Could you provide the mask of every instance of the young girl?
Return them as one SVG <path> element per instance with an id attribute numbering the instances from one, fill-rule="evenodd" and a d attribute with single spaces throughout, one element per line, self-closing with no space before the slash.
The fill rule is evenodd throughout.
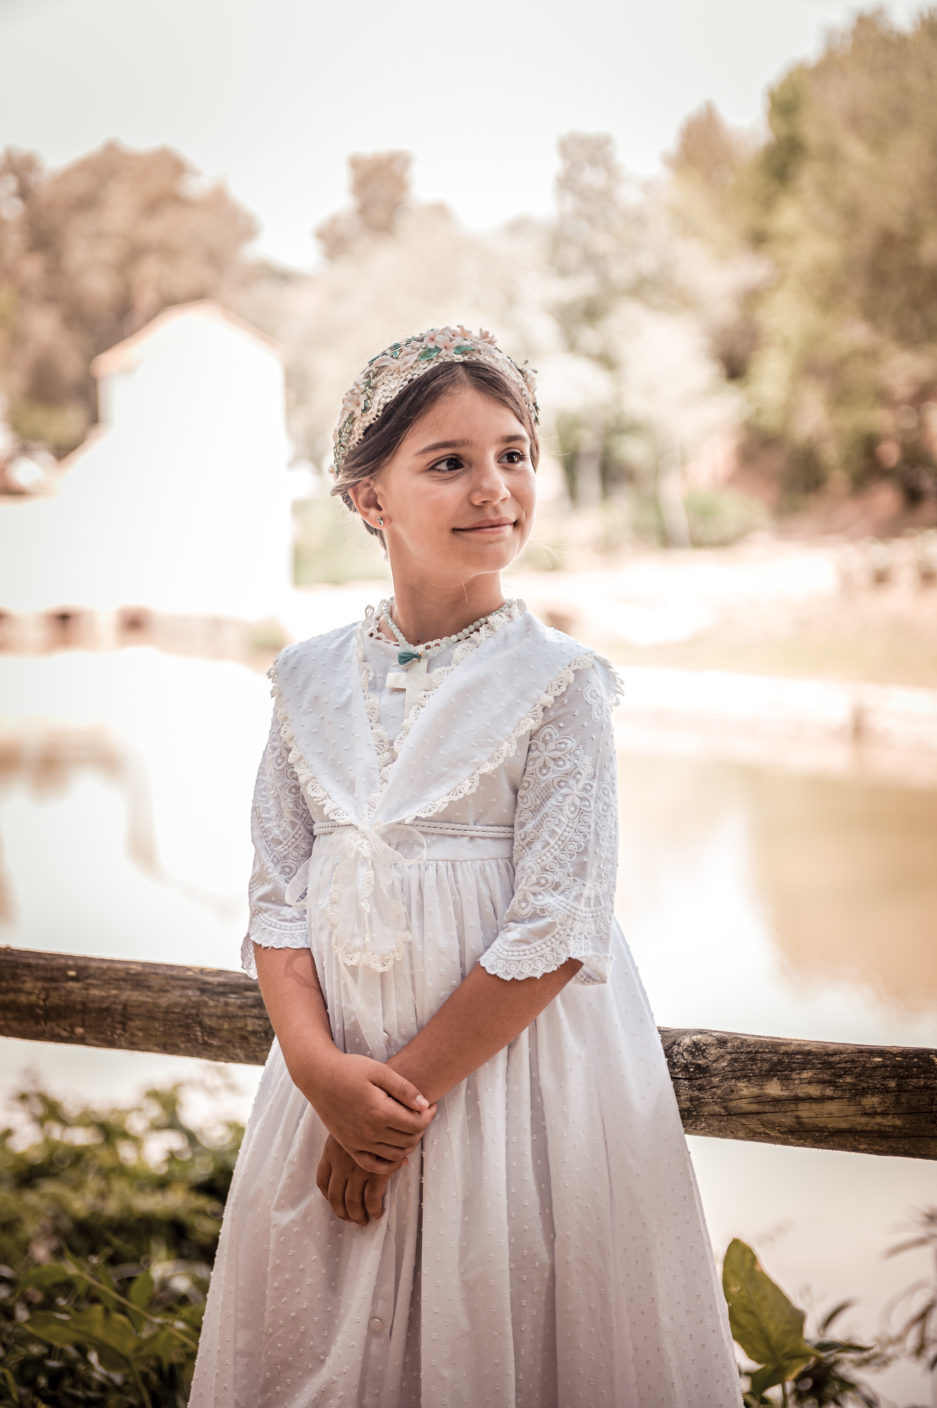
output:
<path id="1" fill-rule="evenodd" d="M 256 849 L 244 967 L 256 975 L 276 1034 L 232 1180 L 205 1316 L 189 1408 L 737 1408 L 742 1399 L 727 1314 L 669 1072 L 647 997 L 613 912 L 617 845 L 616 765 L 610 714 L 619 686 L 608 662 L 504 596 L 499 577 L 529 539 L 534 506 L 538 411 L 531 373 L 499 350 L 490 334 L 458 326 L 413 335 L 372 358 L 345 398 L 334 439 L 334 489 L 386 546 L 394 594 L 359 622 L 285 648 L 270 669 L 276 709 L 258 774 L 251 825 Z"/>

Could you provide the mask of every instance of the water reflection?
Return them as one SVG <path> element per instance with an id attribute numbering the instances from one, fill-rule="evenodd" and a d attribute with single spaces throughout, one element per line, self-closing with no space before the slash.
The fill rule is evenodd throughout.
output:
<path id="1" fill-rule="evenodd" d="M 854 778 L 804 776 L 711 759 L 667 756 L 663 737 L 658 755 L 623 753 L 620 761 L 621 833 L 619 907 L 661 1025 L 699 1025 L 829 1040 L 930 1044 L 937 1041 L 937 792 Z"/>

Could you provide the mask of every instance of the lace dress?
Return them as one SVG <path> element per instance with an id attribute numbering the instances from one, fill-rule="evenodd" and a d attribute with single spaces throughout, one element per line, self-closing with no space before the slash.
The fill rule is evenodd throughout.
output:
<path id="1" fill-rule="evenodd" d="M 737 1408 L 742 1399 L 727 1315 L 670 1076 L 648 1000 L 613 911 L 617 844 L 616 766 L 610 715 L 619 687 L 607 662 L 567 636 L 547 629 L 518 604 L 487 630 L 434 659 L 418 700 L 398 688 L 396 648 L 369 632 L 370 620 L 286 649 L 271 669 L 276 707 L 257 778 L 252 824 L 255 854 L 243 964 L 253 974 L 253 946 L 311 946 L 337 1046 L 385 1060 L 421 1028 L 476 963 L 504 979 L 541 975 L 575 955 L 584 966 L 529 1028 L 443 1098 L 416 1155 L 388 1184 L 384 1215 L 364 1228 L 338 1220 L 315 1186 L 316 1169 L 327 1132 L 290 1079 L 276 1040 L 266 1064 L 231 1185 L 205 1315 L 190 1408 L 628 1408 Z"/>

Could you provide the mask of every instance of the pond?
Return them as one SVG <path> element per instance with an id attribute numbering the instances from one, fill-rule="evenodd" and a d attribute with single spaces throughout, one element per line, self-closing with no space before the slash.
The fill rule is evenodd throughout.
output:
<path id="1" fill-rule="evenodd" d="M 937 789 L 847 774 L 828 775 L 676 753 L 665 733 L 620 748 L 620 858 L 618 911 L 659 1024 L 855 1042 L 937 1045 Z M 246 881 L 250 868 L 249 808 L 254 776 L 270 720 L 269 684 L 262 672 L 234 662 L 177 657 L 143 646 L 107 653 L 68 651 L 37 657 L 0 656 L 0 692 L 6 717 L 0 733 L 0 942 L 29 948 L 235 968 L 247 917 Z M 889 1298 L 931 1269 L 920 1252 L 885 1258 L 886 1248 L 908 1235 L 914 1210 L 937 1205 L 937 1179 L 932 1162 L 778 1147 L 690 1135 L 689 1141 L 718 1262 L 733 1235 L 752 1244 L 768 1272 L 808 1311 L 807 1334 L 836 1301 L 854 1296 L 858 1302 L 833 1328 L 859 1336 L 876 1332 Z M 183 1059 L 6 1041 L 0 1043 L 0 1083 L 9 1094 L 29 1067 L 59 1092 L 97 1102 L 130 1099 L 144 1086 L 192 1074 L 198 1066 Z M 895 1404 L 931 1402 L 923 1372 L 900 1364 L 873 1382 Z M 245 1117 L 260 1071 L 236 1066 L 229 1108 Z"/>

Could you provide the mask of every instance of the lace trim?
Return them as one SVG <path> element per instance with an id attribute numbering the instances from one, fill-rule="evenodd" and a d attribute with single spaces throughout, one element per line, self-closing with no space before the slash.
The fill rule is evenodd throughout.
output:
<path id="1" fill-rule="evenodd" d="M 508 980 L 542 976 L 555 970 L 570 958 L 580 959 L 583 965 L 571 980 L 589 984 L 607 982 L 613 955 L 596 952 L 584 943 L 573 943 L 559 956 L 553 943 L 525 947 L 522 952 L 510 952 L 508 944 L 500 947 L 498 938 L 480 958 L 479 964 L 493 975 Z"/>
<path id="2" fill-rule="evenodd" d="M 549 687 L 517 723 L 511 733 L 493 753 L 456 786 L 441 798 L 425 807 L 408 814 L 403 820 L 409 822 L 436 814 L 452 803 L 476 791 L 480 785 L 482 778 L 498 768 L 515 752 L 523 735 L 534 730 L 542 721 L 544 712 L 568 687 L 577 671 L 591 666 L 598 657 L 592 650 L 574 660 L 557 675 Z M 595 717 L 595 704 L 592 711 Z"/>
<path id="3" fill-rule="evenodd" d="M 427 674 L 427 685 L 407 714 L 396 740 L 392 740 L 380 722 L 378 699 L 372 688 L 376 676 L 364 653 L 364 643 L 367 626 L 374 615 L 374 608 L 369 606 L 357 633 L 357 654 L 364 701 L 377 753 L 382 786 L 388 785 L 392 767 L 417 718 L 435 692 L 452 671 L 483 642 L 491 638 L 528 609 L 521 599 L 515 599 L 507 610 L 491 618 L 475 633 L 458 644 L 448 665 Z"/>
<path id="4" fill-rule="evenodd" d="M 612 686 L 610 695 L 603 695 L 603 699 L 607 701 L 609 710 L 614 710 L 622 701 L 626 692 L 626 686 L 623 678 L 617 669 L 608 658 L 596 653 L 594 658 L 605 667 L 608 672 Z"/>
<path id="5" fill-rule="evenodd" d="M 253 921 L 242 941 L 240 957 L 242 969 L 250 978 L 258 978 L 253 948 L 254 942 L 265 948 L 281 948 L 298 949 L 310 947 L 305 927 L 291 931 L 278 929 L 274 933 L 261 929 L 255 933 Z"/>
<path id="6" fill-rule="evenodd" d="M 266 673 L 271 682 L 271 694 L 284 743 L 287 747 L 289 760 L 309 801 L 318 803 L 332 820 L 348 824 L 354 824 L 351 818 L 329 795 L 313 774 L 295 740 L 284 701 L 281 696 L 278 683 L 276 659 Z"/>

